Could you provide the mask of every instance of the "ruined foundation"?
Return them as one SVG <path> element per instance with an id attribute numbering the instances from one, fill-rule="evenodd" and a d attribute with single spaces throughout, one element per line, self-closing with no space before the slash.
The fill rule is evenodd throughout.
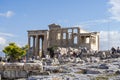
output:
<path id="1" fill-rule="evenodd" d="M 11 79 L 12 80 L 22 78 L 28 78 L 26 77 L 31 76 L 29 75 L 33 73 L 33 72 L 37 74 L 38 73 L 42 72 L 43 70 L 43 66 L 39 63 L 0 63 L 0 70 L 1 78 L 4 79 L 10 80 Z"/>

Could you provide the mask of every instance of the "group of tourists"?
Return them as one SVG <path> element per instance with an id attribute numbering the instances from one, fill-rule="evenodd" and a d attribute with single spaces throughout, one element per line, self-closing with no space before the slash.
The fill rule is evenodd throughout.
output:
<path id="1" fill-rule="evenodd" d="M 113 46 L 111 49 L 112 54 L 116 53 L 120 53 L 120 50 L 119 45 L 116 50 Z"/>

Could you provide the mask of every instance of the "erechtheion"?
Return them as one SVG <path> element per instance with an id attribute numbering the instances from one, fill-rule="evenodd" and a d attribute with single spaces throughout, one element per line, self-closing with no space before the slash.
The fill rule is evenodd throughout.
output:
<path id="1" fill-rule="evenodd" d="M 63 28 L 59 25 L 55 24 L 50 24 L 49 26 L 49 30 L 29 30 L 28 33 L 28 44 L 31 49 L 32 49 L 32 53 L 34 56 L 38 56 L 40 52 L 46 51 L 48 47 L 55 46 L 55 45 L 59 47 L 63 47 L 66 48 L 70 47 L 74 48 L 83 47 L 87 47 L 89 49 L 95 50 L 99 50 L 99 32 L 89 32 L 84 30 L 79 27 L 73 27 Z"/>

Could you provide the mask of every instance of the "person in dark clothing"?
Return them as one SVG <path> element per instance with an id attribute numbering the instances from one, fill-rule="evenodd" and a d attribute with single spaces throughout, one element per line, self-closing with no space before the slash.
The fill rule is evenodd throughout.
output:
<path id="1" fill-rule="evenodd" d="M 120 53 L 120 50 L 118 46 L 117 49 L 117 53 Z"/>
<path id="2" fill-rule="evenodd" d="M 112 54 L 116 53 L 116 49 L 113 47 L 111 48 Z"/>

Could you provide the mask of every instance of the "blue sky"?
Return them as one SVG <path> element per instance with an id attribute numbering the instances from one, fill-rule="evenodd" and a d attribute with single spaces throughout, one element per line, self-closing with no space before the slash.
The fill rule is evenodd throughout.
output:
<path id="1" fill-rule="evenodd" d="M 100 48 L 103 49 L 107 49 L 113 46 L 118 47 L 116 46 L 120 46 L 120 4 L 120 0 L 0 0 L 0 50 L 2 50 L 4 46 L 5 46 L 10 42 L 15 42 L 19 45 L 22 46 L 26 44 L 27 44 L 27 30 L 46 29 L 48 29 L 48 25 L 54 23 L 58 24 L 64 27 L 67 27 L 80 26 L 80 27 L 89 31 L 96 31 L 100 32 Z"/>

